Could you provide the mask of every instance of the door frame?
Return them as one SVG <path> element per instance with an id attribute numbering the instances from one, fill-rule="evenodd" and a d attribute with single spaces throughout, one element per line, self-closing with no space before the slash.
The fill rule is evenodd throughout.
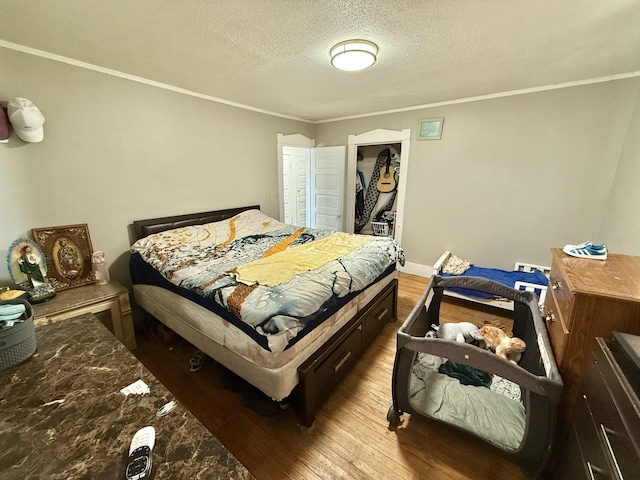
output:
<path id="1" fill-rule="evenodd" d="M 411 129 L 396 130 L 376 129 L 362 134 L 352 134 L 348 136 L 346 184 L 345 219 L 345 230 L 349 233 L 353 233 L 355 217 L 355 193 L 357 162 L 357 150 L 359 146 L 378 145 L 383 145 L 397 143 L 401 143 L 400 160 L 400 172 L 396 202 L 396 215 L 394 233 L 394 239 L 401 245 L 403 227 L 405 199 L 411 135 Z"/>

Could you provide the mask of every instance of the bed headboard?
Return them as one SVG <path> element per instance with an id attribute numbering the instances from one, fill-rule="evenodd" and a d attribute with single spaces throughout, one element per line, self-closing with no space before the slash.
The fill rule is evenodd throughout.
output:
<path id="1" fill-rule="evenodd" d="M 191 214 L 180 215 L 133 221 L 135 240 L 142 238 L 154 233 L 186 226 L 196 225 L 220 221 L 234 216 L 242 212 L 253 209 L 260 209 L 259 205 L 242 207 Z"/>

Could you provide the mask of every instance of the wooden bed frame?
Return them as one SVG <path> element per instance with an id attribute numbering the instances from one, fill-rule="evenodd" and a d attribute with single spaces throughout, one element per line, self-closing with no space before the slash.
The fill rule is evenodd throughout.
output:
<path id="1" fill-rule="evenodd" d="M 514 306 L 512 301 L 508 299 L 492 298 L 482 298 L 470 296 L 447 290 L 444 290 L 443 294 L 449 296 L 489 306 L 503 309 L 513 311 Z M 515 283 L 514 288 L 518 290 L 525 290 L 533 292 L 537 294 L 539 299 L 539 304 L 542 308 L 546 297 L 547 286 L 533 283 L 519 281 Z M 545 274 L 548 279 L 550 272 L 550 267 L 521 262 L 516 262 L 514 266 L 514 271 L 532 272 L 538 270 Z M 433 265 L 433 274 L 440 274 L 444 264 L 451 255 L 451 251 L 445 251 Z"/>
<path id="2" fill-rule="evenodd" d="M 298 416 L 300 424 L 305 427 L 312 426 L 316 413 L 337 384 L 345 377 L 363 352 L 387 322 L 396 320 L 397 298 L 397 279 L 394 278 L 364 307 L 359 310 L 338 332 L 307 358 L 298 368 L 298 383 L 289 398 Z M 135 221 L 133 225 L 136 240 L 155 233 L 176 228 L 224 220 L 247 210 L 261 208 L 256 205 L 237 208 Z M 235 373 L 242 377 L 242 372 L 235 371 Z M 164 323 L 162 318 L 157 319 Z"/>

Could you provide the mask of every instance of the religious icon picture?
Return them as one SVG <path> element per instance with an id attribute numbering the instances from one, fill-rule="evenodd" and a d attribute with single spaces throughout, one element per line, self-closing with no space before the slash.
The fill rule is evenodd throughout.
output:
<path id="1" fill-rule="evenodd" d="M 13 281 L 28 292 L 32 303 L 37 303 L 48 299 L 55 296 L 55 289 L 50 283 L 47 278 L 47 266 L 44 254 L 37 244 L 31 240 L 24 238 L 19 238 L 12 243 L 9 249 L 7 259 L 8 269 Z"/>
<path id="2" fill-rule="evenodd" d="M 48 265 L 47 277 L 53 286 L 59 291 L 96 282 L 91 265 L 92 246 L 87 223 L 63 226 L 31 229 L 35 241 L 43 251 Z"/>

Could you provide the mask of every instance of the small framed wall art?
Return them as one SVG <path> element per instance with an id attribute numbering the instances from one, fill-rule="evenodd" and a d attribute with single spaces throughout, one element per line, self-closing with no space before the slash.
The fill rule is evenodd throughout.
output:
<path id="1" fill-rule="evenodd" d="M 32 234 L 36 243 L 41 249 L 44 254 L 48 267 L 46 276 L 57 291 L 77 287 L 95 282 L 91 264 L 92 246 L 87 224 L 71 225 L 32 229 Z"/>
<path id="2" fill-rule="evenodd" d="M 437 140 L 441 139 L 442 133 L 443 123 L 444 119 L 442 118 L 433 118 L 421 119 L 419 123 L 418 133 L 417 140 Z"/>

